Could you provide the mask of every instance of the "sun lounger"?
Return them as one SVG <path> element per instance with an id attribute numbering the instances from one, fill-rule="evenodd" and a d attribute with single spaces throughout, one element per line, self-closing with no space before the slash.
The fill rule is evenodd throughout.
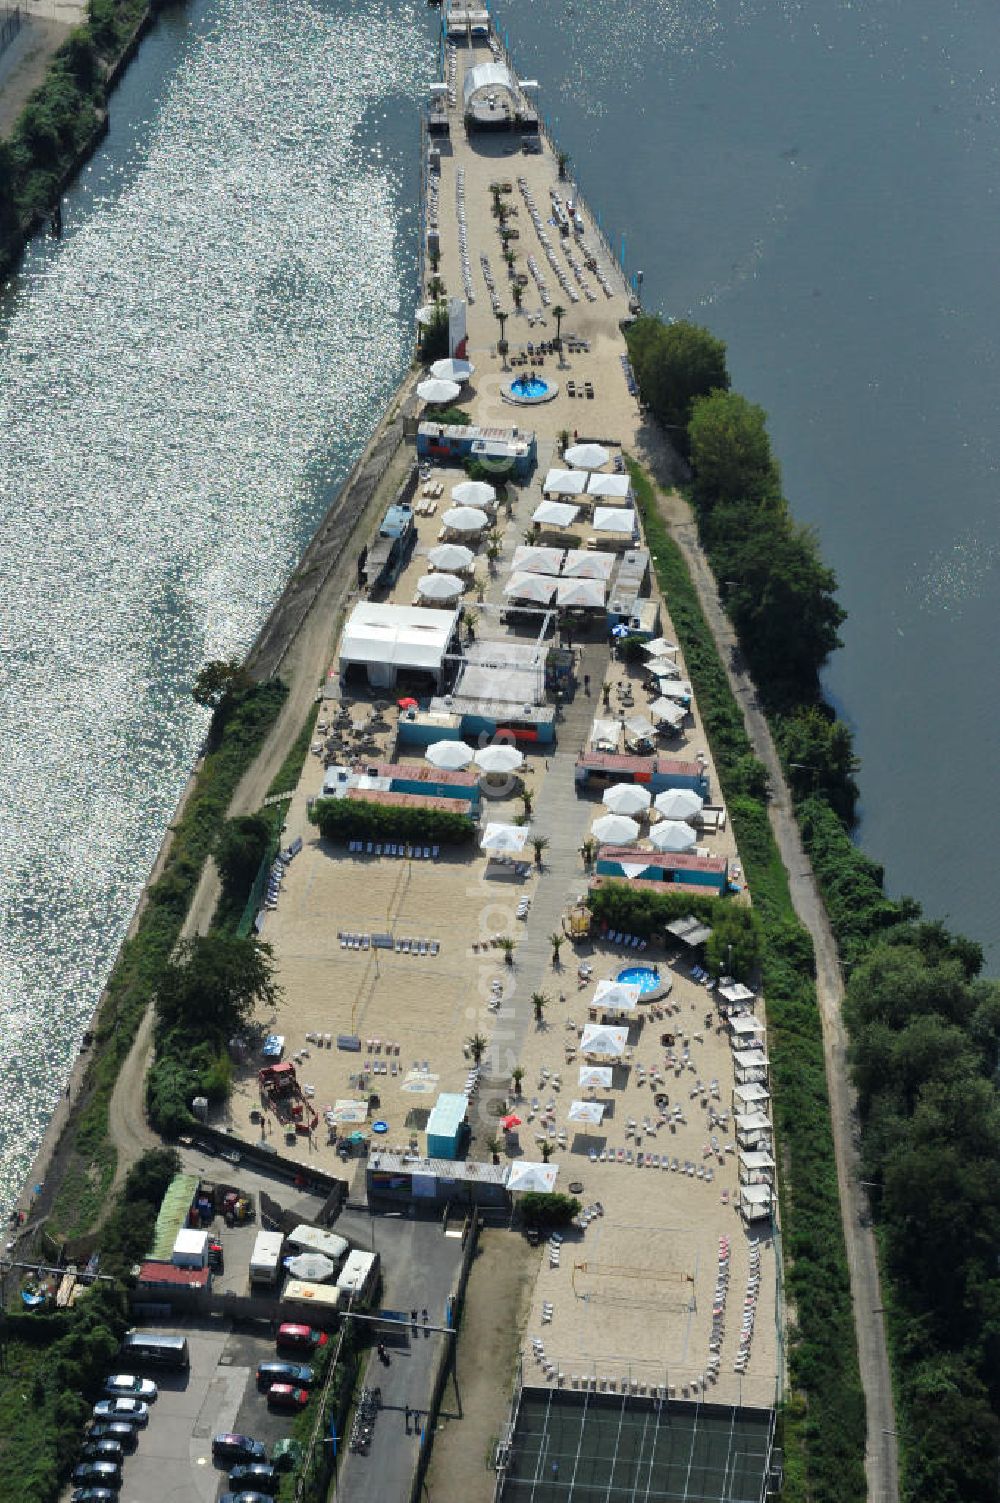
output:
<path id="1" fill-rule="evenodd" d="M 433 939 L 430 943 L 430 955 L 435 956 L 439 953 L 440 947 L 439 942 Z"/>

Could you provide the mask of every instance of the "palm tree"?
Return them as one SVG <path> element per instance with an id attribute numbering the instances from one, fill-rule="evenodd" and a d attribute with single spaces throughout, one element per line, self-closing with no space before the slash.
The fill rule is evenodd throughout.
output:
<path id="1" fill-rule="evenodd" d="M 553 967 L 558 967 L 560 952 L 562 945 L 565 941 L 565 936 L 558 931 L 554 931 L 549 937 L 549 941 L 552 949 L 552 961 Z"/>
<path id="2" fill-rule="evenodd" d="M 431 300 L 436 302 L 443 297 L 445 290 L 445 285 L 440 277 L 434 276 L 428 284 L 428 294 Z"/>
<path id="3" fill-rule="evenodd" d="M 567 170 L 571 159 L 569 153 L 561 149 L 557 154 L 558 175 L 560 180 L 565 180 L 567 174 Z"/>
<path id="4" fill-rule="evenodd" d="M 504 955 L 505 963 L 510 966 L 513 966 L 514 960 L 515 940 L 509 936 L 501 936 L 497 942 L 498 948 L 500 948 Z"/>
<path id="5" fill-rule="evenodd" d="M 551 1000 L 548 995 L 542 992 L 536 991 L 531 995 L 531 1002 L 533 1007 L 535 1022 L 540 1025 L 544 1022 L 544 1013 Z"/>
<path id="6" fill-rule="evenodd" d="M 499 1156 L 503 1145 L 499 1139 L 494 1136 L 487 1140 L 486 1147 L 491 1154 L 493 1163 L 497 1164 L 501 1161 Z"/>
<path id="7" fill-rule="evenodd" d="M 532 814 L 535 795 L 533 791 L 527 788 L 522 788 L 520 795 L 522 802 L 525 816 L 529 818 Z"/>
<path id="8" fill-rule="evenodd" d="M 601 692 L 605 710 L 609 708 L 611 691 L 611 686 L 609 682 L 603 682 Z"/>
<path id="9" fill-rule="evenodd" d="M 541 868 L 543 852 L 549 846 L 549 841 L 547 837 L 543 836 L 536 836 L 532 838 L 532 844 L 534 851 L 536 867 Z"/>
<path id="10" fill-rule="evenodd" d="M 547 1164 L 552 1156 L 553 1150 L 552 1144 L 548 1141 L 541 1143 L 541 1155 L 543 1162 Z"/>
<path id="11" fill-rule="evenodd" d="M 593 837 L 587 837 L 583 842 L 580 849 L 585 864 L 589 869 L 593 864 L 598 847 L 597 842 Z"/>
<path id="12" fill-rule="evenodd" d="M 515 1096 L 521 1097 L 521 1087 L 525 1072 L 524 1067 L 517 1065 L 512 1070 L 511 1075 Z"/>
<path id="13" fill-rule="evenodd" d="M 516 310 L 520 310 L 523 302 L 523 289 L 520 283 L 515 281 L 512 286 L 512 297 Z"/>
<path id="14" fill-rule="evenodd" d="M 506 355 L 507 347 L 505 337 L 505 325 L 509 314 L 502 311 L 497 311 L 496 316 L 500 329 L 500 336 L 498 344 L 498 350 L 503 358 L 503 368 L 507 370 L 506 359 Z"/>
<path id="15" fill-rule="evenodd" d="M 471 642 L 475 637 L 475 629 L 479 619 L 478 614 L 473 608 L 465 607 L 463 616 L 467 637 Z"/>
<path id="16" fill-rule="evenodd" d="M 487 546 L 486 550 L 488 563 L 491 567 L 491 573 L 502 552 L 503 538 L 502 532 L 497 528 L 492 528 L 486 535 Z"/>
<path id="17" fill-rule="evenodd" d="M 480 1033 L 476 1033 L 468 1038 L 466 1042 L 470 1054 L 474 1064 L 478 1066 L 480 1064 L 488 1046 L 488 1041 L 486 1037 Z"/>
<path id="18" fill-rule="evenodd" d="M 561 304 L 556 304 L 551 311 L 553 316 L 556 320 L 556 343 L 561 346 L 561 319 L 566 315 L 566 310 Z"/>

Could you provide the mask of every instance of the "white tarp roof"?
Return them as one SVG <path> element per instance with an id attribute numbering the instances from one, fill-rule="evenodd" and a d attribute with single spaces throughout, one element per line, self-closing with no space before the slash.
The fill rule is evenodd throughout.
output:
<path id="1" fill-rule="evenodd" d="M 753 1102 L 761 1103 L 770 1099 L 770 1093 L 764 1086 L 758 1083 L 749 1083 L 734 1086 L 734 1094 L 738 1100 L 744 1103 Z"/>
<path id="2" fill-rule="evenodd" d="M 743 984 L 733 981 L 725 981 L 718 987 L 718 995 L 725 1001 L 732 1004 L 754 1001 L 754 993 Z M 734 1027 L 737 1022 L 743 1023 L 743 1031 L 749 1031 L 743 1019 L 734 1020 Z M 750 1020 L 755 1030 L 762 1027 L 754 1020 Z"/>
<path id="3" fill-rule="evenodd" d="M 312 1251 L 321 1253 L 334 1260 L 339 1260 L 348 1252 L 349 1244 L 346 1239 L 331 1231 L 304 1224 L 300 1224 L 294 1228 L 287 1238 L 288 1243 L 294 1248 L 303 1251 Z"/>
<path id="4" fill-rule="evenodd" d="M 597 982 L 591 1006 L 609 1011 L 632 1011 L 636 1009 L 641 995 L 641 988 L 638 984 L 606 979 Z"/>
<path id="5" fill-rule="evenodd" d="M 481 63 L 466 71 L 463 83 L 463 105 L 467 108 L 475 94 L 483 90 L 502 89 L 515 97 L 515 86 L 511 73 L 505 65 L 492 61 Z"/>
<path id="6" fill-rule="evenodd" d="M 740 1150 L 739 1159 L 741 1165 L 751 1171 L 776 1168 L 775 1161 L 769 1153 L 763 1150 L 749 1151 Z"/>
<path id="7" fill-rule="evenodd" d="M 507 1190 L 512 1193 L 534 1192 L 539 1193 L 550 1193 L 554 1190 L 559 1170 L 557 1165 L 522 1161 L 511 1163 L 507 1178 Z"/>
<path id="8" fill-rule="evenodd" d="M 748 1035 L 762 1035 L 765 1031 L 763 1023 L 754 1016 L 747 1014 L 741 1014 L 730 1019 L 729 1024 L 731 1032 L 738 1037 Z M 716 993 L 721 993 L 722 988 L 718 988 Z"/>
<path id="9" fill-rule="evenodd" d="M 536 509 L 532 516 L 532 521 L 540 525 L 549 526 L 567 527 L 572 524 L 578 515 L 580 510 L 578 506 L 567 503 L 548 500 L 543 500 Z"/>
<path id="10" fill-rule="evenodd" d="M 619 743 L 620 729 L 620 721 L 609 719 L 595 718 L 590 732 L 590 745 L 594 747 L 606 745 L 616 752 Z"/>
<path id="11" fill-rule="evenodd" d="M 596 1087 L 611 1088 L 613 1080 L 613 1072 L 611 1067 L 590 1065 L 582 1065 L 579 1069 L 578 1083 L 582 1087 L 597 1089 Z"/>
<path id="12" fill-rule="evenodd" d="M 735 1125 L 741 1131 L 772 1131 L 772 1123 L 765 1113 L 757 1111 L 747 1113 L 737 1114 L 735 1118 Z"/>
<path id="13" fill-rule="evenodd" d="M 644 644 L 644 649 L 652 657 L 666 656 L 677 653 L 678 647 L 661 636 Z"/>
<path id="14" fill-rule="evenodd" d="M 556 589 L 557 580 L 551 575 L 531 572 L 518 572 L 512 574 L 504 586 L 503 594 L 506 598 L 528 600 L 535 604 L 546 605 L 550 602 Z"/>
<path id="15" fill-rule="evenodd" d="M 439 600 L 445 600 L 454 598 L 462 593 L 464 588 L 464 581 L 457 576 L 444 572 L 436 572 L 421 576 L 417 582 L 417 593 L 423 598 Z"/>
<path id="16" fill-rule="evenodd" d="M 524 851 L 530 835 L 530 826 L 517 826 L 501 823 L 488 823 L 481 839 L 480 846 L 483 851 L 494 854 L 517 854 Z"/>
<path id="17" fill-rule="evenodd" d="M 580 1039 L 580 1050 L 582 1054 L 600 1056 L 611 1058 L 620 1058 L 623 1054 L 627 1043 L 628 1031 L 626 1027 L 618 1027 L 601 1024 L 590 1024 L 585 1027 Z"/>
<path id="18" fill-rule="evenodd" d="M 647 660 L 644 666 L 645 671 L 655 678 L 660 679 L 678 680 L 682 677 L 680 668 L 674 659 L 666 656 L 661 656 Z"/>
<path id="19" fill-rule="evenodd" d="M 733 1058 L 736 1065 L 743 1069 L 751 1069 L 756 1068 L 765 1069 L 769 1066 L 769 1061 L 763 1048 L 748 1048 L 744 1049 L 734 1049 Z"/>
<path id="20" fill-rule="evenodd" d="M 575 1123 L 584 1123 L 596 1126 L 601 1124 L 605 1108 L 598 1102 L 576 1101 L 571 1102 L 567 1117 L 567 1121 Z"/>
<path id="21" fill-rule="evenodd" d="M 686 709 L 681 705 L 662 695 L 648 706 L 650 714 L 655 720 L 665 722 L 676 728 L 682 724 L 686 716 Z"/>
<path id="22" fill-rule="evenodd" d="M 398 668 L 438 670 L 457 625 L 458 609 L 440 610 L 361 601 L 355 606 L 341 636 L 339 657 L 342 663 L 368 663 L 391 664 Z"/>
<path id="23" fill-rule="evenodd" d="M 511 564 L 511 573 L 521 572 L 555 576 L 559 574 L 565 557 L 565 551 L 555 547 L 521 544 L 515 549 Z"/>
<path id="24" fill-rule="evenodd" d="M 626 474 L 606 474 L 592 473 L 589 478 L 587 486 L 587 494 L 613 499 L 627 500 L 631 495 L 631 484 L 630 477 Z"/>
<path id="25" fill-rule="evenodd" d="M 594 507 L 593 526 L 594 532 L 605 532 L 617 535 L 632 536 L 635 531 L 636 520 L 634 510 L 630 508 L 612 507 Z"/>
<path id="26" fill-rule="evenodd" d="M 589 578 L 609 581 L 617 556 L 612 552 L 581 550 L 570 550 L 566 553 L 562 571 L 563 578 Z"/>
<path id="27" fill-rule="evenodd" d="M 669 677 L 658 677 L 657 686 L 660 696 L 680 702 L 689 702 L 692 697 L 692 688 L 689 682 Z"/>
<path id="28" fill-rule="evenodd" d="M 587 472 L 557 468 L 549 468 L 542 485 L 543 494 L 570 495 L 578 495 L 583 493 L 586 487 L 587 479 Z"/>
<path id="29" fill-rule="evenodd" d="M 565 450 L 564 457 L 567 463 L 576 468 L 589 471 L 601 469 L 610 459 L 609 451 L 601 445 L 596 443 L 579 443 Z"/>
<path id="30" fill-rule="evenodd" d="M 604 608 L 606 599 L 606 586 L 603 580 L 588 578 L 561 578 L 556 581 L 556 604 L 562 607 L 591 608 Z"/>
<path id="31" fill-rule="evenodd" d="M 630 717 L 624 721 L 624 728 L 627 736 L 634 739 L 652 741 L 656 734 L 655 728 L 647 717 L 640 715 Z"/>
<path id="32" fill-rule="evenodd" d="M 744 1185 L 740 1189 L 741 1200 L 751 1206 L 764 1207 L 769 1207 L 771 1202 L 771 1188 L 767 1185 Z"/>
<path id="33" fill-rule="evenodd" d="M 630 843 L 638 838 L 640 828 L 638 823 L 630 817 L 616 814 L 607 814 L 597 818 L 592 827 L 592 832 L 595 838 L 604 843 L 617 845 Z"/>

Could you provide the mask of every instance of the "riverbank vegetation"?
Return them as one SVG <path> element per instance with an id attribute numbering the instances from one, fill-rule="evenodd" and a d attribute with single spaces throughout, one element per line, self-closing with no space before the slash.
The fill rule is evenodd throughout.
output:
<path id="1" fill-rule="evenodd" d="M 918 904 L 886 895 L 882 866 L 859 850 L 850 837 L 858 798 L 857 765 L 849 731 L 823 700 L 819 676 L 843 620 L 832 574 L 820 560 L 814 536 L 794 523 L 782 492 L 762 410 L 730 390 L 728 380 L 693 397 L 686 449 L 693 470 L 690 494 L 702 539 L 773 729 L 808 851 L 848 976 L 845 1015 L 850 1037 L 850 1068 L 858 1092 L 862 1165 L 878 1236 L 896 1400 L 903 1497 L 910 1503 L 983 1503 L 996 1497 L 996 1458 L 1000 1451 L 1000 1386 L 994 1313 L 1000 1300 L 1000 1195 L 994 1170 L 1000 1143 L 1000 984 L 984 979 L 979 945 L 921 917 Z M 742 800 L 729 807 L 756 898 Z M 786 1085 L 775 1091 L 779 1117 L 787 1116 Z M 688 659 L 701 708 L 706 705 L 695 667 Z M 774 1058 L 772 992 L 765 977 Z M 801 1213 L 793 1186 L 793 1223 Z"/>
<path id="2" fill-rule="evenodd" d="M 683 893 L 657 893 L 646 889 L 638 889 L 626 880 L 608 881 L 588 894 L 587 905 L 602 932 L 610 928 L 646 938 L 654 938 L 661 944 L 669 946 L 673 941 L 666 929 L 674 920 L 693 915 L 712 927 L 712 934 L 705 946 L 705 962 L 714 975 L 724 972 L 744 981 L 756 973 L 760 958 L 760 932 L 753 909 L 723 899 Z"/>
<path id="3" fill-rule="evenodd" d="M 108 1107 L 117 1078 L 178 939 L 203 866 L 215 842 L 237 784 L 258 753 L 281 708 L 287 690 L 278 680 L 250 685 L 213 716 L 207 752 L 181 814 L 172 829 L 173 838 L 161 873 L 150 886 L 134 935 L 124 943 L 108 983 L 95 1028 L 93 1055 L 80 1092 L 73 1142 L 65 1145 L 68 1156 L 49 1221 L 53 1237 L 78 1235 L 99 1219 L 115 1172 L 116 1154 L 108 1132 Z"/>
<path id="4" fill-rule="evenodd" d="M 70 172 L 95 144 L 102 130 L 110 77 L 117 62 L 152 7 L 149 0 L 90 0 L 85 23 L 74 29 L 55 55 L 44 83 L 31 95 L 9 139 L 0 143 L 0 275 L 6 275 L 17 260 L 32 226 L 51 210 Z"/>

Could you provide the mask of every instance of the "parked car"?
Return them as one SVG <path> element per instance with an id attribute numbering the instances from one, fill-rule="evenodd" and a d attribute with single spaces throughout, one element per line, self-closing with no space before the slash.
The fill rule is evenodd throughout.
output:
<path id="1" fill-rule="evenodd" d="M 277 1490 L 280 1476 L 270 1464 L 263 1462 L 252 1462 L 234 1466 L 229 1475 L 229 1485 L 236 1494 L 249 1490 L 269 1495 L 273 1495 Z"/>
<path id="2" fill-rule="evenodd" d="M 291 1323 L 284 1323 L 279 1326 L 276 1341 L 277 1348 L 294 1348 L 312 1352 L 316 1347 L 325 1345 L 328 1340 L 327 1334 L 303 1324 Z"/>
<path id="3" fill-rule="evenodd" d="M 304 1408 L 308 1404 L 310 1396 L 307 1390 L 289 1384 L 279 1383 L 271 1386 L 267 1394 L 267 1401 L 272 1407 L 292 1410 Z"/>
<path id="4" fill-rule="evenodd" d="M 149 1408 L 147 1403 L 141 1400 L 132 1398 L 113 1398 L 100 1400 L 93 1408 L 93 1419 L 98 1420 L 119 1421 L 143 1428 L 149 1421 Z"/>
<path id="5" fill-rule="evenodd" d="M 104 1439 L 116 1440 L 122 1447 L 125 1452 L 130 1452 L 135 1449 L 137 1442 L 137 1430 L 133 1424 L 122 1421 L 102 1421 L 90 1424 L 88 1428 L 86 1437 L 88 1441 L 95 1442 Z"/>
<path id="6" fill-rule="evenodd" d="M 220 1496 L 219 1503 L 271 1503 L 271 1495 L 255 1491 L 242 1491 L 238 1493 L 227 1491 Z"/>
<path id="7" fill-rule="evenodd" d="M 212 1443 L 213 1460 L 242 1462 L 253 1461 L 267 1461 L 266 1445 L 250 1436 L 229 1433 L 214 1436 Z"/>
<path id="8" fill-rule="evenodd" d="M 211 1270 L 216 1273 L 224 1273 L 224 1252 L 222 1244 L 216 1240 L 211 1240 L 208 1245 L 208 1263 Z"/>
<path id="9" fill-rule="evenodd" d="M 314 1379 L 314 1372 L 311 1366 L 278 1360 L 264 1362 L 258 1365 L 256 1372 L 257 1387 L 263 1390 L 275 1383 L 288 1383 L 305 1388 L 311 1387 Z"/>
<path id="10" fill-rule="evenodd" d="M 80 1451 L 80 1461 L 99 1460 L 105 1460 L 113 1462 L 120 1466 L 124 1459 L 124 1448 L 119 1440 L 112 1438 L 100 1438 L 95 1440 L 88 1437 Z"/>
<path id="11" fill-rule="evenodd" d="M 109 1398 L 133 1396 L 149 1402 L 155 1400 L 158 1392 L 157 1385 L 150 1380 L 129 1374 L 114 1374 L 105 1380 L 103 1392 Z"/>
<path id="12" fill-rule="evenodd" d="M 110 1490 L 116 1491 L 121 1487 L 122 1475 L 120 1464 L 111 1461 L 91 1460 L 77 1465 L 73 1471 L 71 1480 L 75 1487 L 92 1486 L 100 1486 Z"/>
<path id="13" fill-rule="evenodd" d="M 103 1486 L 77 1488 L 72 1493 L 70 1503 L 117 1503 L 118 1497 L 117 1491 Z"/>

